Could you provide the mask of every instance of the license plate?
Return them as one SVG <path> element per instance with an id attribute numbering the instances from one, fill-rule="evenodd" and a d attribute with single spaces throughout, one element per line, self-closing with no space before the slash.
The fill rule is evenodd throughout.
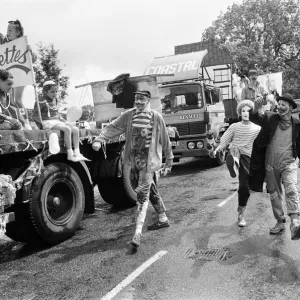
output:
<path id="1" fill-rule="evenodd" d="M 171 144 L 173 146 L 178 146 L 179 144 L 179 142 L 177 141 L 172 141 Z"/>

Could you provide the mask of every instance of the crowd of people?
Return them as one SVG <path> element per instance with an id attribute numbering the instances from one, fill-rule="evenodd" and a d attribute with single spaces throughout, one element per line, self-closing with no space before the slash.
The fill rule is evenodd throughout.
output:
<path id="1" fill-rule="evenodd" d="M 245 212 L 248 200 L 252 192 L 262 192 L 265 181 L 270 197 L 274 216 L 277 222 L 270 230 L 270 234 L 277 234 L 285 230 L 286 219 L 284 215 L 283 204 L 284 198 L 287 206 L 287 213 L 291 220 L 290 230 L 292 240 L 300 239 L 299 199 L 297 187 L 297 165 L 296 161 L 300 156 L 300 120 L 292 116 L 292 110 L 297 106 L 292 95 L 288 94 L 270 96 L 259 84 L 256 70 L 249 70 L 249 79 L 244 76 L 241 81 L 243 87 L 237 108 L 241 121 L 231 125 L 222 137 L 219 146 L 215 149 L 214 154 L 225 149 L 230 145 L 230 152 L 227 156 L 226 163 L 232 177 L 238 177 L 239 182 L 238 193 L 238 226 L 246 227 Z M 157 190 L 158 171 L 162 171 L 166 174 L 172 167 L 173 155 L 167 128 L 161 115 L 150 107 L 151 93 L 146 90 L 136 90 L 134 94 L 134 107 L 127 110 L 105 127 L 94 141 L 92 146 L 95 151 L 99 150 L 108 140 L 125 133 L 126 139 L 123 163 L 129 165 L 138 179 L 136 229 L 131 244 L 135 247 L 139 247 L 141 242 L 142 230 L 145 219 L 149 201 L 150 201 L 158 215 L 157 221 L 148 227 L 148 230 L 154 230 L 170 226 L 164 203 Z M 87 160 L 79 151 L 79 129 L 62 118 L 58 110 L 57 93 L 57 84 L 51 80 L 45 80 L 43 87 L 43 94 L 35 104 L 32 116 L 40 129 L 58 130 L 63 131 L 68 160 L 74 161 Z M 28 120 L 28 115 L 22 101 L 23 88 L 13 88 L 14 79 L 11 73 L 6 70 L 0 70 L 0 130 L 10 130 L 31 129 Z M 0 44 L 6 43 L 24 35 L 24 30 L 19 20 L 8 22 L 7 36 L 0 35 Z M 166 162 L 162 170 L 162 157 L 163 151 L 166 157 Z M 31 53 L 33 62 L 36 58 L 30 47 L 26 49 Z"/>
<path id="2" fill-rule="evenodd" d="M 272 104 L 266 109 L 268 93 L 262 88 L 257 80 L 257 70 L 250 70 L 249 75 L 241 94 L 241 98 L 236 109 L 242 121 L 231 125 L 221 138 L 220 145 L 215 149 L 215 153 L 224 149 L 230 144 L 230 152 L 226 158 L 226 163 L 232 178 L 238 176 L 239 181 L 238 194 L 238 225 L 242 227 L 246 226 L 245 215 L 245 209 L 249 198 L 252 192 L 263 192 L 264 182 L 270 197 L 273 214 L 277 222 L 270 230 L 270 234 L 278 234 L 285 230 L 286 222 L 283 205 L 285 199 L 287 210 L 287 214 L 290 218 L 291 240 L 300 240 L 300 219 L 299 198 L 297 186 L 297 161 L 300 157 L 300 120 L 292 115 L 293 110 L 297 108 L 297 104 L 291 94 L 287 93 L 280 96 L 272 97 Z"/>

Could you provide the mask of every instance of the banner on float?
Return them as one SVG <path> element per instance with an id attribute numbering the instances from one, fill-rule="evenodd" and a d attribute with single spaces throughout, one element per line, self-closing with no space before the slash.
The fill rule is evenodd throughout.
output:
<path id="1" fill-rule="evenodd" d="M 27 50 L 28 43 L 27 42 L 27 36 L 22 37 L 7 43 L 0 45 L 0 68 L 8 70 L 13 75 L 14 79 L 14 87 L 32 85 L 35 83 L 34 75 L 32 65 L 32 61 L 30 53 Z"/>
<path id="2" fill-rule="evenodd" d="M 279 95 L 282 95 L 282 72 L 278 72 L 276 73 L 272 73 L 263 75 L 259 75 L 257 79 L 259 81 L 260 85 L 264 87 L 264 89 L 270 93 L 275 90 L 276 90 Z"/>

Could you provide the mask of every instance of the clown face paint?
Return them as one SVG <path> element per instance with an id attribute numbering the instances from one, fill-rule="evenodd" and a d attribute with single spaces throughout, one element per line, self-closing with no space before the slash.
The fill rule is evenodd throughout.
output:
<path id="1" fill-rule="evenodd" d="M 249 121 L 249 112 L 251 108 L 248 106 L 246 106 L 242 108 L 241 112 L 241 116 L 243 121 Z"/>
<path id="2" fill-rule="evenodd" d="M 286 115 L 293 110 L 292 109 L 292 108 L 290 104 L 289 103 L 289 102 L 283 100 L 279 100 L 278 105 L 278 112 L 281 117 L 285 116 Z"/>
<path id="3" fill-rule="evenodd" d="M 138 94 L 136 94 L 135 97 L 135 107 L 136 107 L 138 111 L 143 111 L 146 107 L 149 102 L 150 98 L 144 95 Z"/>

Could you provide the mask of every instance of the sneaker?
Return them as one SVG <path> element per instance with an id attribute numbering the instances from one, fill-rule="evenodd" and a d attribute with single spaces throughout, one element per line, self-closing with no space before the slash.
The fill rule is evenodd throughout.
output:
<path id="1" fill-rule="evenodd" d="M 241 227 L 245 227 L 246 226 L 246 222 L 243 216 L 243 214 L 238 214 L 238 226 Z"/>
<path id="2" fill-rule="evenodd" d="M 291 224 L 290 231 L 291 229 L 291 239 L 294 240 L 299 240 L 300 238 L 300 220 L 296 219 L 294 219 Z"/>
<path id="3" fill-rule="evenodd" d="M 79 159 L 81 161 L 91 161 L 91 160 L 85 157 L 81 154 L 79 155 L 75 155 L 75 157 Z"/>
<path id="4" fill-rule="evenodd" d="M 285 231 L 285 222 L 277 221 L 276 225 L 270 229 L 270 234 L 278 234 L 284 231 Z"/>
<path id="5" fill-rule="evenodd" d="M 76 162 L 80 161 L 80 158 L 77 157 L 73 155 L 71 156 L 67 156 L 67 159 L 70 161 Z"/>
<path id="6" fill-rule="evenodd" d="M 138 248 L 140 246 L 141 234 L 135 234 L 131 242 L 129 243 L 136 248 Z"/>
<path id="7" fill-rule="evenodd" d="M 234 157 L 229 153 L 226 158 L 226 164 L 228 169 L 230 173 L 230 175 L 233 179 L 234 178 L 237 176 L 238 171 L 235 161 Z"/>
<path id="8" fill-rule="evenodd" d="M 164 222 L 162 222 L 158 220 L 159 221 L 157 221 L 153 224 L 148 226 L 147 229 L 150 230 L 156 230 L 162 228 L 171 226 L 170 225 L 169 220 L 168 220 Z"/>

